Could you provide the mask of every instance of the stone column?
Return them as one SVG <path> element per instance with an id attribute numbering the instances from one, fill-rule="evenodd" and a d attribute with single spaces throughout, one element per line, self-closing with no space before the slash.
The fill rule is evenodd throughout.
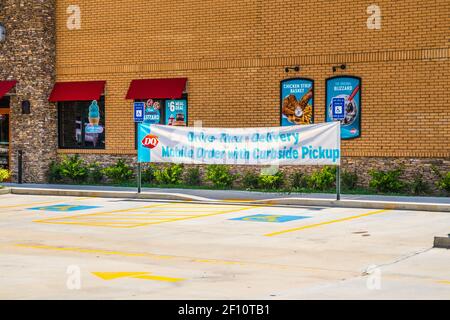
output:
<path id="1" fill-rule="evenodd" d="M 38 1 L 34 0 L 0 0 L 0 22 L 7 28 L 7 37 L 6 42 L 0 45 L 0 80 L 13 79 L 18 81 L 15 91 L 16 95 L 12 96 L 10 105 L 11 149 L 11 160 L 12 180 L 16 183 L 18 176 L 18 170 L 17 155 L 19 150 L 23 150 L 23 182 L 28 183 L 39 183 L 46 182 L 48 168 L 51 161 L 56 158 L 57 150 L 57 114 L 55 104 L 48 103 L 48 98 L 55 81 L 55 52 L 56 48 L 55 39 L 55 0 Z M 31 103 L 31 114 L 27 115 L 22 114 L 21 102 L 28 99 Z"/>

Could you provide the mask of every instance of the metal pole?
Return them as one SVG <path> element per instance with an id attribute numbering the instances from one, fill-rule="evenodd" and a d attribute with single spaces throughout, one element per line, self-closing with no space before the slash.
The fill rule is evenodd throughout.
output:
<path id="1" fill-rule="evenodd" d="M 341 172 L 339 164 L 336 168 L 336 199 L 338 202 L 341 198 Z"/>
<path id="2" fill-rule="evenodd" d="M 18 183 L 21 184 L 23 183 L 23 152 L 24 151 L 20 150 L 18 152 Z"/>
<path id="3" fill-rule="evenodd" d="M 141 178 L 141 164 L 142 163 L 138 162 L 138 171 L 137 178 L 138 192 L 140 195 L 142 187 Z"/>

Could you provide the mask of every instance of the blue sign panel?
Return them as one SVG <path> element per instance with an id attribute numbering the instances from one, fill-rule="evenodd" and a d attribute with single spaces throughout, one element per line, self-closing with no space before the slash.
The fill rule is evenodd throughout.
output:
<path id="1" fill-rule="evenodd" d="M 144 121 L 145 103 L 143 102 L 135 102 L 134 105 L 134 122 L 142 122 Z"/>
<path id="2" fill-rule="evenodd" d="M 336 77 L 333 77 L 326 80 L 326 122 L 336 121 L 336 120 L 341 122 L 341 135 L 342 139 L 350 139 L 360 137 L 361 133 L 361 78 L 350 76 L 340 76 Z M 343 113 L 337 113 L 342 110 L 343 108 Z"/>
<path id="3" fill-rule="evenodd" d="M 332 109 L 333 119 L 336 120 L 343 120 L 345 117 L 345 99 L 343 98 L 334 98 L 332 101 Z"/>
<path id="4" fill-rule="evenodd" d="M 281 109 L 281 126 L 306 125 L 314 123 L 314 80 L 303 78 L 294 78 L 292 79 L 288 79 L 281 81 L 280 93 Z"/>
<path id="5" fill-rule="evenodd" d="M 62 204 L 58 204 L 60 205 L 56 205 L 40 207 L 29 208 L 28 210 L 47 211 L 63 212 L 67 212 L 85 210 L 100 208 L 99 206 L 90 206 L 76 205 Z"/>
<path id="6" fill-rule="evenodd" d="M 254 215 L 237 218 L 230 219 L 230 220 L 243 221 L 264 222 L 280 223 L 309 218 L 310 217 L 304 216 L 300 216 L 278 215 L 274 215 L 256 214 L 258 215 Z"/>
<path id="7" fill-rule="evenodd" d="M 166 100 L 165 119 L 165 124 L 172 126 L 187 126 L 187 100 Z"/>

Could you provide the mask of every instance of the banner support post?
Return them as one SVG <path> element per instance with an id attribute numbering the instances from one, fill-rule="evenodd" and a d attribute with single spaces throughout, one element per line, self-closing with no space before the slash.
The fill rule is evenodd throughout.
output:
<path id="1" fill-rule="evenodd" d="M 140 186 L 142 186 L 141 181 L 141 164 L 142 163 L 138 162 L 138 167 L 137 180 L 138 194 L 142 193 L 141 192 L 142 187 Z"/>
<path id="2" fill-rule="evenodd" d="M 338 202 L 341 198 L 341 173 L 340 166 L 339 164 L 336 168 L 336 199 Z"/>

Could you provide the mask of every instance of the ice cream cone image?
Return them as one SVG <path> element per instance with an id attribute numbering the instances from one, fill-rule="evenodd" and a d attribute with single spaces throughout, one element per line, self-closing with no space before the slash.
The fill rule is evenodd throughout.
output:
<path id="1" fill-rule="evenodd" d="M 89 121 L 91 125 L 95 126 L 99 125 L 100 118 L 99 120 L 98 116 L 97 118 L 93 117 L 89 117 Z"/>
<path id="2" fill-rule="evenodd" d="M 100 121 L 100 115 L 99 108 L 98 104 L 96 100 L 93 100 L 89 108 L 89 116 L 88 114 L 89 123 L 93 126 L 98 126 Z"/>

